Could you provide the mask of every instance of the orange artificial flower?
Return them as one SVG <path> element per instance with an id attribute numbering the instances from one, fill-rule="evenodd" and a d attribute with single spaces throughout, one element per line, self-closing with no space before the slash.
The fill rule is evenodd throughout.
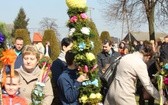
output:
<path id="1" fill-rule="evenodd" d="M 10 65 L 14 64 L 15 61 L 17 56 L 16 55 L 14 51 L 15 50 L 9 49 L 8 49 L 4 51 L 3 50 L 2 55 L 3 55 L 0 59 L 4 65 Z"/>
<path id="2" fill-rule="evenodd" d="M 4 51 L 3 50 L 2 55 L 3 55 L 0 59 L 2 61 L 3 65 L 3 70 L 2 68 L 3 72 L 3 77 L 2 81 L 3 85 L 2 83 L 3 86 L 6 78 L 6 67 L 8 64 L 11 68 L 11 77 L 14 77 L 14 65 L 16 58 L 17 57 L 15 52 L 13 51 L 15 50 L 9 49 L 8 49 Z"/>

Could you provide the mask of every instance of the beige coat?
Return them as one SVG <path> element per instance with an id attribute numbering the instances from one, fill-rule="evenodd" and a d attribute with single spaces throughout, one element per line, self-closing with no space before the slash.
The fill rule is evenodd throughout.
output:
<path id="1" fill-rule="evenodd" d="M 41 69 L 38 67 L 36 67 L 34 71 L 32 73 L 28 73 L 23 70 L 22 66 L 18 69 L 16 70 L 19 72 L 21 79 L 21 85 L 20 92 L 20 96 L 24 97 L 27 101 L 29 105 L 31 102 L 31 93 L 34 88 L 36 83 L 38 80 L 40 73 Z M 43 89 L 45 96 L 44 101 L 43 99 L 42 105 L 51 105 L 53 98 L 53 92 L 50 80 L 50 78 L 47 78 L 47 81 L 46 81 L 44 89 Z"/>
<path id="2" fill-rule="evenodd" d="M 136 105 L 135 95 L 137 78 L 139 78 L 145 88 L 154 98 L 159 99 L 159 94 L 158 92 L 152 84 L 148 75 L 147 68 L 146 64 L 143 61 L 143 55 L 138 52 L 136 52 L 132 54 L 129 54 L 125 56 L 121 59 L 119 64 L 117 68 L 117 71 L 116 76 L 114 80 L 110 86 L 108 93 L 107 93 L 104 105 Z"/>

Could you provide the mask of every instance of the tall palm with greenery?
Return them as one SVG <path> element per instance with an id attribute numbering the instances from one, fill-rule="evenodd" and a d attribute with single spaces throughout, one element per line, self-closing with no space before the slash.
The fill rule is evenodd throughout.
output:
<path id="1" fill-rule="evenodd" d="M 97 74 L 97 64 L 95 55 L 92 52 L 95 47 L 94 48 L 94 44 L 93 40 L 91 40 L 95 35 L 96 33 L 94 29 L 93 31 L 93 23 L 91 26 L 90 21 L 90 20 L 86 13 L 88 9 L 88 8 L 86 5 L 86 0 L 66 0 L 67 5 L 69 8 L 67 13 L 68 13 L 69 18 L 67 26 L 69 27 L 70 33 L 69 31 L 69 36 L 74 40 L 73 47 L 73 52 L 76 54 L 74 62 L 78 65 L 79 74 L 87 74 L 89 79 L 89 80 L 86 81 L 82 83 L 82 85 L 79 90 L 80 92 L 79 98 L 79 102 L 83 105 L 95 105 L 101 102 L 102 97 L 100 93 L 100 81 Z M 97 44 L 96 42 L 95 40 L 95 44 Z"/>

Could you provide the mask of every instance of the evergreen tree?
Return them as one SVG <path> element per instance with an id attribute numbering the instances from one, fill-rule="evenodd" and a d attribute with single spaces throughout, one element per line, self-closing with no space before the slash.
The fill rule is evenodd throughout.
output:
<path id="1" fill-rule="evenodd" d="M 27 30 L 25 29 L 17 29 L 14 34 L 15 38 L 18 37 L 22 37 L 24 42 L 24 45 L 31 44 L 31 42 L 30 35 L 29 35 Z"/>
<path id="2" fill-rule="evenodd" d="M 110 39 L 111 41 L 111 39 L 110 35 L 108 31 L 103 31 L 100 36 L 101 41 L 104 41 L 106 39 Z"/>
<path id="3" fill-rule="evenodd" d="M 99 37 L 99 36 L 96 26 L 92 20 L 90 20 L 89 25 L 90 29 L 91 27 L 92 33 L 94 36 L 95 37 L 91 37 L 91 39 L 94 43 L 94 48 L 92 52 L 96 55 L 100 52 L 102 47 L 102 43 Z"/>
<path id="4" fill-rule="evenodd" d="M 54 30 L 48 29 L 49 30 L 45 30 L 42 42 L 45 47 L 45 44 L 48 40 L 50 42 L 51 52 L 51 56 L 50 56 L 53 61 L 57 58 L 60 52 L 60 43 L 58 39 L 55 34 Z"/>
<path id="5" fill-rule="evenodd" d="M 29 19 L 26 19 L 26 15 L 23 8 L 20 8 L 18 15 L 14 21 L 14 29 L 12 31 L 12 35 L 14 38 L 14 34 L 17 29 L 24 29 L 29 30 L 27 28 Z M 28 33 L 29 33 L 29 32 L 28 31 Z"/>

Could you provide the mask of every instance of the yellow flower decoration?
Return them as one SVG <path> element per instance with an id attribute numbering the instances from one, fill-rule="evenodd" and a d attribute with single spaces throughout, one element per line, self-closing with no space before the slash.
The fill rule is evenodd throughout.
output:
<path id="1" fill-rule="evenodd" d="M 99 93 L 96 93 L 96 98 L 101 99 L 102 97 L 103 96 Z"/>
<path id="2" fill-rule="evenodd" d="M 89 97 L 91 99 L 95 99 L 96 98 L 96 94 L 95 93 L 91 93 Z"/>
<path id="3" fill-rule="evenodd" d="M 86 0 L 66 0 L 66 3 L 69 8 L 85 8 L 86 6 Z"/>
<path id="4" fill-rule="evenodd" d="M 88 61 L 91 61 L 95 59 L 95 55 L 92 53 L 86 53 L 86 57 Z"/>
<path id="5" fill-rule="evenodd" d="M 80 100 L 82 103 L 86 103 L 88 99 L 89 98 L 85 95 L 83 95 L 80 99 Z"/>

